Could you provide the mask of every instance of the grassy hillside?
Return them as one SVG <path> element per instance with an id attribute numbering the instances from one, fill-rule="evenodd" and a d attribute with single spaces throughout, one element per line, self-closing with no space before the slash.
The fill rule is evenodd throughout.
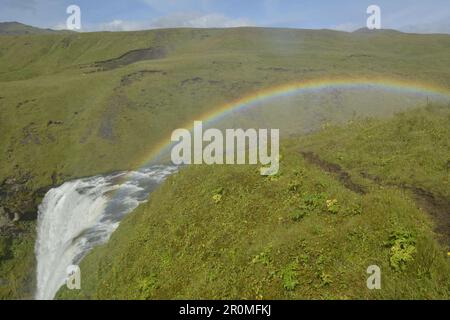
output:
<path id="1" fill-rule="evenodd" d="M 450 107 L 429 107 L 424 109 L 398 115 L 393 120 L 369 120 L 340 127 L 329 127 L 316 134 L 284 141 L 280 175 L 270 178 L 261 177 L 256 167 L 188 167 L 170 179 L 153 195 L 148 203 L 126 218 L 108 244 L 93 251 L 81 264 L 83 283 L 81 292 L 77 293 L 61 290 L 59 298 L 129 299 L 218 298 L 236 299 L 289 298 L 302 299 L 366 299 L 370 298 L 397 299 L 435 298 L 448 299 L 450 295 L 450 262 L 447 256 L 448 237 L 439 244 L 433 230 L 449 220 L 448 182 L 449 128 Z M 415 193 L 403 185 L 423 188 L 435 197 L 446 199 L 446 221 L 433 220 Z M 369 291 L 366 286 L 366 267 L 376 264 L 382 269 L 382 290 Z M 361 175 L 362 171 L 379 176 L 377 181 Z M 431 144 L 436 157 L 426 156 Z M 388 152 L 391 161 L 385 163 Z"/>
<path id="2" fill-rule="evenodd" d="M 56 33 L 59 32 L 54 30 L 48 29 L 43 29 L 30 26 L 21 23 L 15 22 L 0 22 L 0 35 L 16 35 L 37 34 L 45 34 Z"/>
<path id="3" fill-rule="evenodd" d="M 33 273 L 34 220 L 42 192 L 52 186 L 74 178 L 136 167 L 152 148 L 175 129 L 211 109 L 255 91 L 290 82 L 328 77 L 379 76 L 395 79 L 412 80 L 450 89 L 450 37 L 445 35 L 414 35 L 391 32 L 359 32 L 351 34 L 345 32 L 281 29 L 236 28 L 232 29 L 177 29 L 136 32 L 0 35 L 0 126 L 2 130 L 0 141 L 0 209 L 10 216 L 18 215 L 22 221 L 9 224 L 5 232 L 0 232 L 0 298 L 30 297 L 32 290 L 29 278 Z M 317 108 L 307 111 L 298 132 L 319 128 L 324 123 L 343 122 L 363 116 L 389 116 L 408 107 L 399 103 L 392 104 L 382 96 L 381 107 L 362 107 L 360 98 L 344 105 L 336 112 L 328 98 L 320 99 Z"/>
<path id="4" fill-rule="evenodd" d="M 105 33 L 4 37 L 0 43 L 0 118 L 3 134 L 0 144 L 2 167 L 0 171 L 0 180 L 16 170 L 31 171 L 37 186 L 48 185 L 53 172 L 66 179 L 133 167 L 136 159 L 141 159 L 155 143 L 168 136 L 172 130 L 210 109 L 253 91 L 295 81 L 335 76 L 376 75 L 407 80 L 411 79 L 450 88 L 450 42 L 448 36 L 427 36 L 400 34 L 352 34 L 329 31 L 315 31 L 239 28 L 223 30 L 164 30 L 126 33 Z M 128 56 L 127 52 L 144 48 L 151 50 Z M 111 63 L 114 57 L 122 57 L 119 62 Z"/>

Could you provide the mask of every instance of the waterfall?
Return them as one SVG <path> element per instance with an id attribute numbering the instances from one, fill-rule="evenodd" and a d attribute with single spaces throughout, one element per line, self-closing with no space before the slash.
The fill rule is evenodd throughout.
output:
<path id="1" fill-rule="evenodd" d="M 37 287 L 35 298 L 39 300 L 46 300 L 53 299 L 60 287 L 65 284 L 67 275 L 65 270 L 71 265 L 78 265 L 84 256 L 95 246 L 106 243 L 111 235 L 117 228 L 122 218 L 148 199 L 149 194 L 171 174 L 178 169 L 172 166 L 152 166 L 138 171 L 117 173 L 106 176 L 98 176 L 71 181 L 49 191 L 43 200 L 38 212 L 37 237 L 35 248 L 37 263 Z"/>

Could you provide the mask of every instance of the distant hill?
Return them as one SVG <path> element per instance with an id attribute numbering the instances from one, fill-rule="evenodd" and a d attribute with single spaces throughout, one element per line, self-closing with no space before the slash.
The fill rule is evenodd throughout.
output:
<path id="1" fill-rule="evenodd" d="M 50 34 L 57 33 L 59 32 L 51 29 L 43 29 L 34 27 L 17 22 L 0 22 L 0 35 L 13 35 L 36 34 Z"/>
<path id="2" fill-rule="evenodd" d="M 397 30 L 391 29 L 376 29 L 372 30 L 367 28 L 368 27 L 363 27 L 352 32 L 354 33 L 358 33 L 362 34 L 369 33 L 376 33 L 393 34 L 401 34 L 402 32 Z"/>

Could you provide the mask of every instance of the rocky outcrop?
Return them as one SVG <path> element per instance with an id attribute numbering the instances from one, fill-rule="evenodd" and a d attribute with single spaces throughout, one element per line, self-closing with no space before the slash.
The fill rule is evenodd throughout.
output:
<path id="1" fill-rule="evenodd" d="M 40 203 L 48 188 L 33 190 L 29 185 L 32 178 L 31 174 L 25 174 L 18 177 L 11 177 L 4 180 L 0 185 L 0 234 L 11 233 L 14 228 L 14 223 L 21 220 L 35 220 L 37 217 L 38 206 Z"/>

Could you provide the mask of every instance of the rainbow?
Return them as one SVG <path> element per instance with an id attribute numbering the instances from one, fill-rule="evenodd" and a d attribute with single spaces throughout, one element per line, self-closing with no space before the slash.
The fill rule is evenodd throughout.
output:
<path id="1" fill-rule="evenodd" d="M 321 90 L 333 88 L 342 89 L 366 89 L 371 88 L 415 94 L 419 94 L 448 99 L 450 98 L 450 92 L 443 88 L 437 86 L 404 80 L 371 77 L 371 78 L 360 77 L 358 78 L 333 78 L 308 80 L 280 85 L 275 86 L 257 91 L 238 99 L 214 108 L 207 112 L 194 118 L 182 128 L 184 128 L 192 130 L 194 120 L 202 121 L 207 124 L 221 119 L 233 112 L 249 108 L 259 105 L 264 102 L 268 102 L 275 99 L 310 92 L 316 92 Z M 138 162 L 137 169 L 152 164 L 157 164 L 158 160 L 169 151 L 172 145 L 171 138 L 172 137 L 168 136 L 150 150 L 143 159 Z"/>

